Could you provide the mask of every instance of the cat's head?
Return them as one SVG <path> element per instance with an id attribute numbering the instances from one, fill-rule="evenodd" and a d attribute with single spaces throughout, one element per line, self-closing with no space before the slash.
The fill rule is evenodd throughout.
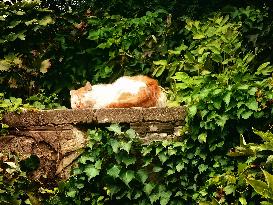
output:
<path id="1" fill-rule="evenodd" d="M 92 87 L 89 81 L 88 83 L 87 81 L 86 85 L 76 90 L 70 90 L 71 102 L 71 108 L 73 109 L 77 109 L 84 108 L 84 104 L 83 104 L 85 100 L 83 99 L 85 94 L 93 89 L 92 88 Z"/>

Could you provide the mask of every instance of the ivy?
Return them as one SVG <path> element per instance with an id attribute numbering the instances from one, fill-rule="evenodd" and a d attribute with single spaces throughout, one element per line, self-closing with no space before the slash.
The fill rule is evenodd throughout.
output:
<path id="1" fill-rule="evenodd" d="M 202 181 L 198 181 L 199 176 L 201 178 L 208 168 L 205 164 L 194 164 L 193 155 L 188 154 L 191 152 L 187 140 L 183 140 L 174 142 L 166 141 L 143 145 L 139 140 L 131 129 L 127 130 L 117 125 L 111 125 L 108 130 L 102 129 L 94 129 L 88 131 L 89 142 L 86 150 L 78 160 L 78 166 L 73 170 L 72 175 L 69 180 L 60 186 L 57 195 L 48 200 L 46 204 L 63 204 L 69 203 L 77 204 L 79 200 L 82 204 L 96 203 L 99 201 L 104 204 L 122 203 L 123 204 L 183 204 L 193 202 L 192 194 L 196 194 L 197 188 L 201 186 Z M 196 176 L 192 175 L 192 170 L 195 170 Z M 195 156 L 195 160 L 199 161 L 203 161 Z"/>

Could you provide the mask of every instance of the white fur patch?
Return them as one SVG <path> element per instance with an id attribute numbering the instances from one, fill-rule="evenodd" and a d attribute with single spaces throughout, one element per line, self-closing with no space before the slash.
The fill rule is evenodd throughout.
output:
<path id="1" fill-rule="evenodd" d="M 98 109 L 106 107 L 110 104 L 113 103 L 118 102 L 118 99 L 122 93 L 131 93 L 129 94 L 137 95 L 141 87 L 142 88 L 147 86 L 144 82 L 132 80 L 125 77 L 121 77 L 123 78 L 120 78 L 112 84 L 100 84 L 92 86 L 92 90 L 85 93 L 82 101 L 85 102 L 92 100 L 94 100 L 95 104 L 94 103 L 93 108 Z"/>

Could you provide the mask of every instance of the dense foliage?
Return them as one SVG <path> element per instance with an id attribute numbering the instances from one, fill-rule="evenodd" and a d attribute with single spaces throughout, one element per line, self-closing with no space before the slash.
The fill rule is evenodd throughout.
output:
<path id="1" fill-rule="evenodd" d="M 63 105 L 69 107 L 69 89 L 81 87 L 87 80 L 93 83 L 110 82 L 123 75 L 143 74 L 153 76 L 167 89 L 173 105 L 185 104 L 188 109 L 187 123 L 181 132 L 183 136 L 178 142 L 161 142 L 143 145 L 135 138 L 134 132 L 114 125 L 107 129 L 93 129 L 89 131 L 89 145 L 79 159 L 79 164 L 68 181 L 62 183 L 53 191 L 47 190 L 46 199 L 40 198 L 41 194 L 31 198 L 49 204 L 136 204 L 218 204 L 272 204 L 272 133 L 272 100 L 273 96 L 272 61 L 273 27 L 270 1 L 173 1 L 115 1 L 94 0 L 90 1 L 23 1 L 0 2 L 0 24 L 2 29 L 0 33 L 0 115 L 9 111 L 17 111 L 21 107 L 31 107 L 27 103 L 39 109 L 51 109 Z M 12 168 L 10 177 L 14 179 L 4 183 L 1 175 L 0 200 L 8 200 L 7 190 L 18 193 L 13 199 L 18 203 L 29 203 L 34 188 L 27 195 L 21 191 L 31 184 L 13 161 L 11 163 L 1 162 L 1 174 Z M 260 140 L 258 134 L 264 141 Z"/>

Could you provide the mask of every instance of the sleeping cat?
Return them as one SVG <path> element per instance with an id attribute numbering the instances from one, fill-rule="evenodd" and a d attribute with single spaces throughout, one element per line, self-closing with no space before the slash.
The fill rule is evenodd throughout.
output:
<path id="1" fill-rule="evenodd" d="M 96 109 L 105 108 L 118 108 L 141 107 L 165 107 L 167 99 L 165 94 L 159 86 L 157 81 L 149 77 L 141 75 L 133 76 L 134 77 L 125 76 L 118 79 L 112 84 L 105 84 L 91 85 L 88 81 L 85 86 L 80 88 L 77 90 L 70 90 L 71 100 L 71 108 L 73 109 L 92 108 Z"/>

